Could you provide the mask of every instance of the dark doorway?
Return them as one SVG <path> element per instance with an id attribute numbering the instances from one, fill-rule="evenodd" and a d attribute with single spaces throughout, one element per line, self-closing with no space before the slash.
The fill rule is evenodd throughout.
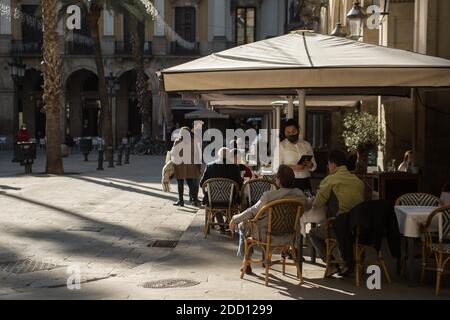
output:
<path id="1" fill-rule="evenodd" d="M 43 110 L 43 101 L 41 97 L 36 97 L 35 102 L 35 135 L 36 139 L 40 139 L 45 137 L 46 135 L 46 115 L 44 111 Z"/>
<path id="2" fill-rule="evenodd" d="M 100 109 L 100 105 L 98 99 L 86 99 L 83 105 L 83 136 L 90 136 L 92 137 L 99 136 L 99 131 Z"/>
<path id="3" fill-rule="evenodd" d="M 137 106 L 137 102 L 138 102 L 136 98 L 133 97 L 128 99 L 128 125 L 129 131 L 132 135 L 133 136 L 140 136 L 141 134 L 142 116 Z"/>

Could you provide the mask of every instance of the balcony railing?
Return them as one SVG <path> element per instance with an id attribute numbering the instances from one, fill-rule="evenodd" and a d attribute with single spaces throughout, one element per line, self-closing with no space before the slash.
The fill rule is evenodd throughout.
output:
<path id="1" fill-rule="evenodd" d="M 132 46 L 131 42 L 127 41 L 127 42 L 120 41 L 116 41 L 115 44 L 115 54 L 118 55 L 132 55 Z"/>
<path id="2" fill-rule="evenodd" d="M 176 42 L 171 42 L 171 48 L 170 53 L 173 55 L 199 55 L 200 51 L 200 45 L 197 41 L 197 44 L 196 42 L 193 48 L 187 48 L 181 45 L 177 42 L 175 41 Z"/>
<path id="3" fill-rule="evenodd" d="M 115 54 L 118 55 L 132 55 L 132 46 L 131 42 L 127 42 L 117 41 L 115 43 Z M 152 42 L 148 41 L 147 41 L 143 43 L 143 55 L 146 56 L 151 56 L 152 54 Z"/>
<path id="4" fill-rule="evenodd" d="M 43 42 L 42 40 L 33 42 L 25 42 L 18 40 L 12 40 L 11 45 L 11 54 L 14 55 L 34 55 L 38 56 L 42 55 L 42 50 Z"/>
<path id="5" fill-rule="evenodd" d="M 65 51 L 66 55 L 90 55 L 94 54 L 94 48 L 92 44 L 90 43 L 81 43 L 70 41 L 69 41 L 65 43 Z"/>

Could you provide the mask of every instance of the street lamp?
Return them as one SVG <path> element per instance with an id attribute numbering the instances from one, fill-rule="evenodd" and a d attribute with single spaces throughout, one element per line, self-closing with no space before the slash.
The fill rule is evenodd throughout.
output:
<path id="1" fill-rule="evenodd" d="M 337 37 L 346 38 L 348 34 L 346 33 L 342 24 L 343 23 L 337 23 L 335 28 L 330 35 L 333 36 Z"/>
<path id="2" fill-rule="evenodd" d="M 113 97 L 120 88 L 120 81 L 111 71 L 108 76 L 104 77 L 107 83 L 109 100 L 109 113 L 112 114 L 111 109 L 112 111 L 112 103 Z M 113 152 L 114 148 L 112 148 L 111 153 L 112 154 L 110 159 L 109 160 L 109 167 L 114 167 L 113 158 L 114 160 Z M 117 140 L 117 135 L 116 128 L 117 130 L 117 125 L 115 125 L 116 138 Z M 116 111 L 117 113 L 117 109 L 116 107 Z M 115 118 L 117 119 L 117 115 Z"/>
<path id="3" fill-rule="evenodd" d="M 105 77 L 105 79 L 106 79 L 110 97 L 112 97 L 115 93 L 116 91 L 120 90 L 120 82 L 118 78 L 119 77 L 114 76 L 114 75 L 111 71 L 109 75 L 110 76 Z"/>
<path id="4" fill-rule="evenodd" d="M 366 16 L 359 2 L 357 1 L 352 4 L 353 5 L 352 9 L 348 12 L 347 17 L 348 22 L 349 24 L 350 34 L 350 38 L 356 40 L 357 40 L 362 37 L 362 30 Z"/>
<path id="5" fill-rule="evenodd" d="M 10 67 L 11 76 L 14 84 L 14 99 L 13 106 L 14 110 L 13 119 L 13 137 L 15 136 L 16 132 L 19 128 L 19 89 L 22 84 L 25 74 L 26 65 L 22 61 L 21 57 L 16 57 L 12 62 L 8 63 Z M 14 157 L 13 162 L 16 158 L 16 148 L 14 148 Z"/>

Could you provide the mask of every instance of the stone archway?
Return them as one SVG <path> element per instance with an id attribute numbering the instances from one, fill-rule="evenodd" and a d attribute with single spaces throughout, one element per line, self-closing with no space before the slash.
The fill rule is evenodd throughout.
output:
<path id="1" fill-rule="evenodd" d="M 100 105 L 98 87 L 98 77 L 93 71 L 85 69 L 80 69 L 70 74 L 65 82 L 66 96 L 66 125 L 67 131 L 72 137 L 93 136 L 100 136 Z"/>
<path id="2" fill-rule="evenodd" d="M 43 92 L 43 79 L 41 71 L 32 68 L 25 71 L 25 77 L 26 81 L 24 81 L 20 97 L 18 102 L 19 106 L 19 122 L 27 124 L 27 127 L 31 136 L 37 139 L 45 137 L 46 133 L 46 118 L 43 109 L 43 102 L 42 98 Z"/>
<path id="3" fill-rule="evenodd" d="M 129 70 L 121 73 L 119 78 L 120 82 L 120 89 L 116 97 L 115 111 L 116 127 L 116 136 L 119 140 L 129 134 L 135 137 L 142 135 L 143 121 L 143 117 L 140 111 L 137 107 L 136 84 L 136 73 L 134 69 Z"/>

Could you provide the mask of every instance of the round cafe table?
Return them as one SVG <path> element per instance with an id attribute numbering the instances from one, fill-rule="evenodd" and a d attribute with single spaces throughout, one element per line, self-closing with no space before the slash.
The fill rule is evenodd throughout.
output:
<path id="1" fill-rule="evenodd" d="M 395 210 L 399 227 L 400 234 L 404 236 L 407 242 L 407 265 L 408 283 L 410 286 L 414 286 L 418 285 L 415 273 L 414 264 L 415 240 L 421 238 L 421 234 L 420 227 L 422 223 L 425 223 L 428 217 L 437 207 L 423 206 L 395 206 Z M 433 229 L 438 229 L 436 218 L 430 228 Z"/>

